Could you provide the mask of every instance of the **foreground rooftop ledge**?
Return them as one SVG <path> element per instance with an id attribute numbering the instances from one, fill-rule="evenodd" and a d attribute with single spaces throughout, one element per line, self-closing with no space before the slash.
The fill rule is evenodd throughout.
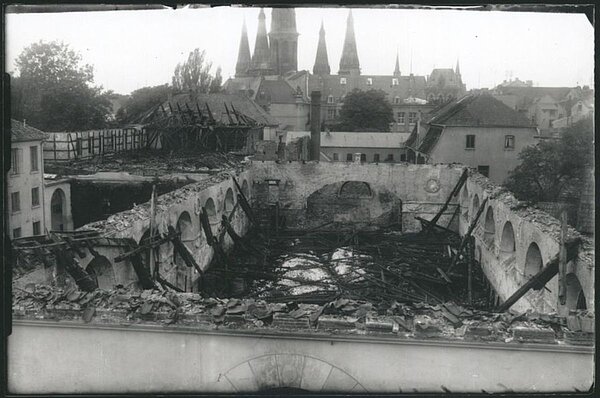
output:
<path id="1" fill-rule="evenodd" d="M 584 346 L 561 344 L 528 343 L 512 342 L 508 343 L 495 341 L 478 342 L 453 339 L 405 337 L 400 335 L 396 336 L 388 334 L 359 334 L 350 332 L 342 333 L 328 333 L 317 330 L 310 332 L 305 331 L 301 332 L 271 328 L 235 329 L 224 327 L 204 327 L 180 325 L 161 325 L 149 323 L 121 323 L 117 324 L 95 323 L 85 323 L 81 321 L 65 320 L 55 321 L 26 319 L 13 321 L 14 326 L 70 328 L 113 330 L 137 332 L 172 333 L 257 337 L 275 339 L 314 340 L 320 341 L 329 340 L 344 342 L 352 342 L 386 344 L 437 346 L 462 348 L 485 349 L 514 350 L 523 351 L 566 352 L 586 354 L 592 354 L 596 351 L 594 346 Z"/>

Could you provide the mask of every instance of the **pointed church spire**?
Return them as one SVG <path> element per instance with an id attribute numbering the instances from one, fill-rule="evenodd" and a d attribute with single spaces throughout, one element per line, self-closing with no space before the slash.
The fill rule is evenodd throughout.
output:
<path id="1" fill-rule="evenodd" d="M 397 50 L 396 58 L 395 67 L 393 75 L 396 77 L 399 77 L 401 74 L 399 64 L 399 55 Z"/>
<path id="2" fill-rule="evenodd" d="M 318 75 L 330 75 L 331 71 L 328 61 L 328 56 L 325 38 L 325 33 L 323 21 L 322 20 L 321 27 L 319 33 L 319 40 L 318 45 L 315 62 L 313 69 L 313 74 Z"/>
<path id="3" fill-rule="evenodd" d="M 265 16 L 264 9 L 262 7 L 259 14 L 259 20 L 255 44 L 254 51 L 252 58 L 252 64 L 251 68 L 254 74 L 263 75 L 270 73 L 270 51 L 266 28 Z"/>
<path id="4" fill-rule="evenodd" d="M 247 76 L 249 67 L 250 69 L 251 60 L 248 40 L 246 23 L 244 18 L 242 29 L 242 31 L 237 60 L 235 76 L 240 77 Z"/>
<path id="5" fill-rule="evenodd" d="M 349 10 L 347 21 L 346 32 L 342 55 L 340 60 L 339 75 L 349 74 L 356 75 L 360 74 L 360 68 L 356 44 L 353 22 L 352 10 Z"/>
<path id="6" fill-rule="evenodd" d="M 460 76 L 461 72 L 460 73 L 459 59 L 457 58 L 456 68 L 455 69 L 455 73 L 456 75 Z"/>

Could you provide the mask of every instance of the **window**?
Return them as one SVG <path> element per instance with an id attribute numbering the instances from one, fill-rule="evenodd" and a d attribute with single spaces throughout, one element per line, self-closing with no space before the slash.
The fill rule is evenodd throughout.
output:
<path id="1" fill-rule="evenodd" d="M 31 189 L 32 207 L 39 206 L 40 204 L 39 191 L 39 187 L 36 187 Z"/>
<path id="2" fill-rule="evenodd" d="M 333 159 L 334 161 L 338 161 L 339 159 L 338 153 L 333 153 Z"/>
<path id="3" fill-rule="evenodd" d="M 386 157 L 386 161 L 393 161 L 394 159 L 394 155 L 392 154 L 388 154 L 387 159 Z"/>
<path id="4" fill-rule="evenodd" d="M 396 96 L 394 99 L 394 104 L 400 104 L 400 97 Z"/>
<path id="5" fill-rule="evenodd" d="M 380 160 L 380 154 L 376 153 L 375 155 L 374 153 L 373 161 L 375 162 L 379 162 Z"/>
<path id="6" fill-rule="evenodd" d="M 515 139 L 514 135 L 506 135 L 505 138 L 504 148 L 507 149 L 514 149 Z"/>
<path id="7" fill-rule="evenodd" d="M 489 177 L 489 166 L 485 165 L 486 166 L 478 166 L 478 172 L 486 177 Z"/>
<path id="8" fill-rule="evenodd" d="M 327 98 L 327 103 L 332 104 L 334 103 L 334 99 L 333 95 L 329 95 Z"/>
<path id="9" fill-rule="evenodd" d="M 397 78 L 393 78 L 392 81 L 392 86 L 396 86 L 399 85 L 399 80 Z"/>
<path id="10" fill-rule="evenodd" d="M 11 151 L 11 174 L 15 175 L 20 173 L 21 165 L 21 160 L 22 156 L 21 153 L 21 149 L 15 148 L 14 147 Z"/>
<path id="11" fill-rule="evenodd" d="M 417 118 L 417 113 L 415 112 L 409 112 L 408 119 L 409 124 L 414 124 L 416 122 Z"/>
<path id="12" fill-rule="evenodd" d="M 13 229 L 13 238 L 16 239 L 21 237 L 21 229 L 20 227 L 18 228 Z"/>
<path id="13" fill-rule="evenodd" d="M 399 112 L 398 111 L 397 116 L 398 123 L 403 124 L 405 123 L 405 112 Z"/>
<path id="14" fill-rule="evenodd" d="M 475 147 L 475 135 L 466 135 L 466 148 L 469 149 L 474 149 Z"/>
<path id="15" fill-rule="evenodd" d="M 16 212 L 20 211 L 20 193 L 18 192 L 15 192 L 11 193 L 11 204 L 12 212 Z"/>
<path id="16" fill-rule="evenodd" d="M 400 161 L 405 162 L 406 160 L 406 154 L 401 154 L 400 157 Z"/>
<path id="17" fill-rule="evenodd" d="M 29 171 L 34 172 L 39 171 L 38 150 L 38 146 L 31 146 L 30 149 L 30 154 L 31 170 Z"/>
<path id="18" fill-rule="evenodd" d="M 345 85 L 346 85 L 346 79 L 345 77 L 341 77 L 340 80 L 340 84 Z"/>
<path id="19" fill-rule="evenodd" d="M 327 112 L 327 118 L 329 119 L 333 119 L 335 118 L 336 110 L 333 108 L 329 108 Z"/>
<path id="20" fill-rule="evenodd" d="M 353 160 L 353 156 L 352 153 L 348 153 L 346 159 L 346 161 L 350 162 Z"/>
<path id="21" fill-rule="evenodd" d="M 39 221 L 35 221 L 37 222 L 33 222 L 33 235 L 41 235 L 41 222 Z"/>
<path id="22" fill-rule="evenodd" d="M 361 154 L 360 157 L 361 162 L 366 162 L 367 158 L 366 160 L 366 154 Z"/>
<path id="23" fill-rule="evenodd" d="M 366 79 L 366 83 L 369 87 L 370 86 L 373 84 L 372 78 L 368 78 Z"/>

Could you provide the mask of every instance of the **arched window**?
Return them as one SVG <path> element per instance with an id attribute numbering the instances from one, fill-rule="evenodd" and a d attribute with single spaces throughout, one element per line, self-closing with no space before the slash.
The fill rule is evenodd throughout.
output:
<path id="1" fill-rule="evenodd" d="M 233 211 L 234 205 L 235 204 L 234 200 L 233 189 L 229 188 L 226 193 L 224 204 L 224 211 L 227 215 L 231 213 Z"/>
<path id="2" fill-rule="evenodd" d="M 538 273 L 543 267 L 543 263 L 541 253 L 538 245 L 533 241 L 529 246 L 526 255 L 524 270 L 524 277 L 528 280 Z"/>
<path id="3" fill-rule="evenodd" d="M 484 238 L 486 243 L 490 245 L 494 243 L 495 233 L 495 223 L 494 214 L 492 206 L 488 206 L 485 219 L 484 232 Z"/>
<path id="4" fill-rule="evenodd" d="M 505 256 L 509 256 L 515 252 L 516 248 L 515 243 L 514 230 L 511 222 L 507 221 L 504 226 L 502 233 L 501 241 L 500 246 L 500 250 L 501 254 Z"/>
<path id="5" fill-rule="evenodd" d="M 587 309 L 587 304 L 585 295 L 583 289 L 577 276 L 573 273 L 566 274 L 566 307 L 570 310 L 582 310 Z"/>
<path id="6" fill-rule="evenodd" d="M 460 202 L 461 209 L 461 213 L 465 220 L 468 220 L 469 214 L 469 196 L 467 186 L 466 188 L 466 184 L 463 188 L 461 196 L 461 204 Z"/>
<path id="7" fill-rule="evenodd" d="M 473 218 L 476 215 L 480 205 L 479 198 L 477 194 L 475 194 L 473 199 L 472 214 Z"/>
<path id="8" fill-rule="evenodd" d="M 218 222 L 215 204 L 212 198 L 208 198 L 206 202 L 204 207 L 207 214 L 210 222 L 213 223 Z"/>
<path id="9" fill-rule="evenodd" d="M 59 188 L 55 190 L 51 198 L 51 229 L 55 231 L 63 231 L 66 223 L 64 214 L 65 214 L 64 208 L 66 205 L 66 198 L 63 190 Z"/>

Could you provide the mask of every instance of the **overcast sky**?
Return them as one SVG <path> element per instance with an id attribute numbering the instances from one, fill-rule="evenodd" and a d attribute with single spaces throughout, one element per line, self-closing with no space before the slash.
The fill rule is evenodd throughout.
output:
<path id="1" fill-rule="evenodd" d="M 593 85 L 594 29 L 583 14 L 377 9 L 354 8 L 353 13 L 359 58 L 363 74 L 392 74 L 397 50 L 402 74 L 410 73 L 412 58 L 412 72 L 417 75 L 429 75 L 434 67 L 454 67 L 458 57 L 466 88 L 492 87 L 510 77 L 531 80 L 538 86 L 558 86 Z M 14 71 L 14 60 L 25 47 L 39 40 L 61 40 L 82 54 L 84 62 L 94 65 L 95 83 L 118 93 L 126 94 L 138 88 L 170 82 L 176 64 L 185 59 L 194 48 L 205 49 L 214 66 L 221 65 L 225 79 L 234 74 L 242 23 L 246 19 L 251 51 L 253 52 L 259 8 L 241 7 L 218 7 L 198 9 L 78 12 L 34 14 L 6 14 L 6 55 L 8 72 Z M 337 73 L 344 37 L 347 8 L 296 8 L 298 36 L 298 68 L 312 70 L 317 46 L 320 23 L 324 21 L 331 73 Z M 271 10 L 265 9 L 269 30 Z"/>

